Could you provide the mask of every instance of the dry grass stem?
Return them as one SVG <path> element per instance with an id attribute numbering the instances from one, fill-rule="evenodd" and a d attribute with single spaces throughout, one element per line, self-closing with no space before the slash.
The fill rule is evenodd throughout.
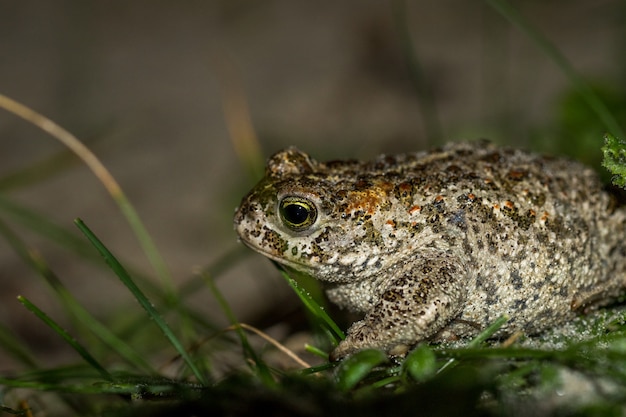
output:
<path id="1" fill-rule="evenodd" d="M 96 177 L 100 180 L 109 193 L 116 199 L 123 194 L 121 188 L 110 173 L 95 155 L 78 139 L 72 134 L 51 120 L 20 103 L 4 95 L 0 94 L 0 107 L 18 116 L 41 129 L 60 141 L 76 154 L 92 171 Z"/>
<path id="2" fill-rule="evenodd" d="M 241 328 L 247 330 L 256 334 L 274 346 L 304 368 L 309 368 L 312 366 L 306 362 L 299 357 L 291 350 L 286 347 L 275 339 L 270 336 L 262 331 L 254 327 L 244 323 L 238 323 L 238 324 L 230 326 L 225 330 L 236 330 L 237 328 Z"/>
<path id="3" fill-rule="evenodd" d="M 173 286 L 171 277 L 168 270 L 157 249 L 134 208 L 124 194 L 120 186 L 111 174 L 90 149 L 85 146 L 78 138 L 51 120 L 22 104 L 0 93 L 0 107 L 13 114 L 23 119 L 46 132 L 66 146 L 81 159 L 100 181 L 116 203 L 127 220 L 142 246 L 146 255 L 166 286 L 171 289 Z"/>

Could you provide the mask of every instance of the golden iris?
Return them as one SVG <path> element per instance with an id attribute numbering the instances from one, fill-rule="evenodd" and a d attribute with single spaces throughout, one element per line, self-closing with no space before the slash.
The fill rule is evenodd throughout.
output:
<path id="1" fill-rule="evenodd" d="M 281 219 L 287 227 L 295 231 L 301 231 L 310 227 L 315 221 L 317 217 L 317 210 L 314 204 L 309 200 L 301 197 L 289 196 L 282 199 L 279 204 L 279 211 Z"/>

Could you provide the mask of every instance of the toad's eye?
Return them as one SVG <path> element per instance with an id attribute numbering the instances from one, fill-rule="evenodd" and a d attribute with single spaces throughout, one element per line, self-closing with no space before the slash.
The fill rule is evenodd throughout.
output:
<path id="1" fill-rule="evenodd" d="M 287 196 L 282 199 L 279 204 L 279 211 L 281 219 L 286 226 L 292 230 L 297 231 L 303 231 L 310 227 L 315 221 L 317 217 L 317 210 L 314 204 L 309 200 L 301 197 L 291 196 Z"/>

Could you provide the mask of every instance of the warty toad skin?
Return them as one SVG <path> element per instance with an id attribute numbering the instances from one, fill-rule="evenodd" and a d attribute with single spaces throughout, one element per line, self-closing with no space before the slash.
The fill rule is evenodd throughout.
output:
<path id="1" fill-rule="evenodd" d="M 505 336 L 519 330 L 532 335 L 616 299 L 626 285 L 626 210 L 605 190 L 594 171 L 573 161 L 502 148 L 483 142 L 453 144 L 427 152 L 380 156 L 370 161 L 343 161 L 319 162 L 293 147 L 277 153 L 268 160 L 265 177 L 244 197 L 233 221 L 241 241 L 261 254 L 322 281 L 331 302 L 365 316 L 350 327 L 345 338 L 330 355 L 335 360 L 365 348 L 379 348 L 392 355 L 401 355 L 418 342 L 473 336 L 505 313 L 510 319 L 495 336 Z"/>

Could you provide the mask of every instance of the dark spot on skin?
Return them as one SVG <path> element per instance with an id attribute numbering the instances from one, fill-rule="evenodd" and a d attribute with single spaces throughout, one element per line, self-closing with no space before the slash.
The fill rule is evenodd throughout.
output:
<path id="1" fill-rule="evenodd" d="M 473 248 L 467 240 L 463 240 L 462 246 L 463 248 L 464 253 L 471 255 L 473 252 Z"/>
<path id="2" fill-rule="evenodd" d="M 488 251 L 493 254 L 497 253 L 498 249 L 498 245 L 491 233 L 487 233 L 486 235 L 485 233 L 485 239 L 487 242 Z"/>
<path id="3" fill-rule="evenodd" d="M 480 160 L 491 163 L 495 163 L 494 164 L 499 162 L 501 157 L 500 152 L 494 151 L 483 156 Z"/>
<path id="4" fill-rule="evenodd" d="M 446 168 L 446 172 L 451 173 L 449 174 L 454 174 L 455 176 L 459 176 L 463 173 L 463 169 L 457 165 L 453 164 L 451 164 Z"/>
<path id="5" fill-rule="evenodd" d="M 411 182 L 402 182 L 396 186 L 395 193 L 396 197 L 399 201 L 403 205 L 408 208 L 413 205 L 413 200 L 414 192 L 415 188 Z"/>
<path id="6" fill-rule="evenodd" d="M 552 216 L 546 223 L 547 229 L 555 233 L 558 238 L 562 239 L 571 236 L 575 233 L 575 228 L 571 227 L 568 227 L 564 220 L 561 216 Z"/>
<path id="7" fill-rule="evenodd" d="M 444 211 L 445 207 L 445 201 L 443 197 L 439 195 L 434 200 L 432 204 L 433 204 L 433 206 L 437 212 L 441 213 Z"/>
<path id="8" fill-rule="evenodd" d="M 446 265 L 448 266 L 444 266 L 439 269 L 438 280 L 447 284 L 448 285 L 452 285 L 452 284 L 456 279 L 456 274 L 457 270 L 455 266 L 451 265 Z"/>
<path id="9" fill-rule="evenodd" d="M 461 204 L 465 207 L 477 202 L 478 200 L 476 196 L 472 193 L 464 193 L 457 196 L 457 202 Z"/>
<path id="10" fill-rule="evenodd" d="M 276 255 L 282 255 L 290 247 L 287 241 L 281 238 L 281 236 L 276 232 L 266 227 L 264 227 L 265 232 L 263 238 L 263 246 L 272 250 Z"/>
<path id="11" fill-rule="evenodd" d="M 538 280 L 534 282 L 533 281 L 532 287 L 537 290 L 544 286 L 546 283 L 546 282 L 542 280 Z"/>
<path id="12" fill-rule="evenodd" d="M 521 276 L 520 275 L 518 270 L 512 270 L 510 273 L 510 281 L 513 286 L 516 290 L 520 290 L 523 286 L 523 281 Z"/>
<path id="13" fill-rule="evenodd" d="M 484 279 L 482 275 L 477 275 L 476 278 L 476 284 L 477 288 L 482 288 L 484 284 Z"/>
<path id="14" fill-rule="evenodd" d="M 395 285 L 399 287 L 406 287 L 408 283 L 408 279 L 409 281 L 411 278 L 406 276 L 402 276 L 404 277 L 399 278 L 395 281 Z"/>
<path id="15" fill-rule="evenodd" d="M 520 181 L 524 179 L 528 178 L 529 174 L 527 170 L 519 169 L 512 169 L 514 170 L 510 170 L 507 174 L 507 178 L 512 181 Z"/>
<path id="16" fill-rule="evenodd" d="M 545 245 L 549 242 L 549 238 L 547 234 L 545 233 L 538 233 L 536 234 L 537 240 L 538 242 L 544 245 Z"/>
<path id="17" fill-rule="evenodd" d="M 499 303 L 499 297 L 494 293 L 496 292 L 491 292 L 490 294 L 489 292 L 485 300 L 486 304 L 490 306 L 497 305 L 495 304 Z"/>
<path id="18" fill-rule="evenodd" d="M 526 215 L 519 216 L 516 220 L 519 227 L 523 230 L 527 230 L 530 226 L 530 225 L 534 223 L 536 219 L 536 214 L 534 210 L 530 209 L 524 214 Z"/>
<path id="19" fill-rule="evenodd" d="M 537 315 L 537 320 L 544 321 L 549 321 L 553 320 L 554 314 L 554 310 L 551 308 L 546 307 L 546 308 Z"/>
<path id="20" fill-rule="evenodd" d="M 385 291 L 382 296 L 381 298 L 386 301 L 392 303 L 396 303 L 400 301 L 403 297 L 403 292 L 397 289 L 390 289 L 386 291 Z"/>
<path id="21" fill-rule="evenodd" d="M 353 190 L 357 191 L 361 191 L 368 190 L 371 186 L 371 182 L 367 179 L 358 179 L 354 184 Z"/>
<path id="22" fill-rule="evenodd" d="M 429 292 L 428 289 L 421 289 L 420 285 L 420 289 L 416 290 L 416 291 L 413 295 L 413 299 L 416 303 L 421 304 L 425 303 Z"/>

